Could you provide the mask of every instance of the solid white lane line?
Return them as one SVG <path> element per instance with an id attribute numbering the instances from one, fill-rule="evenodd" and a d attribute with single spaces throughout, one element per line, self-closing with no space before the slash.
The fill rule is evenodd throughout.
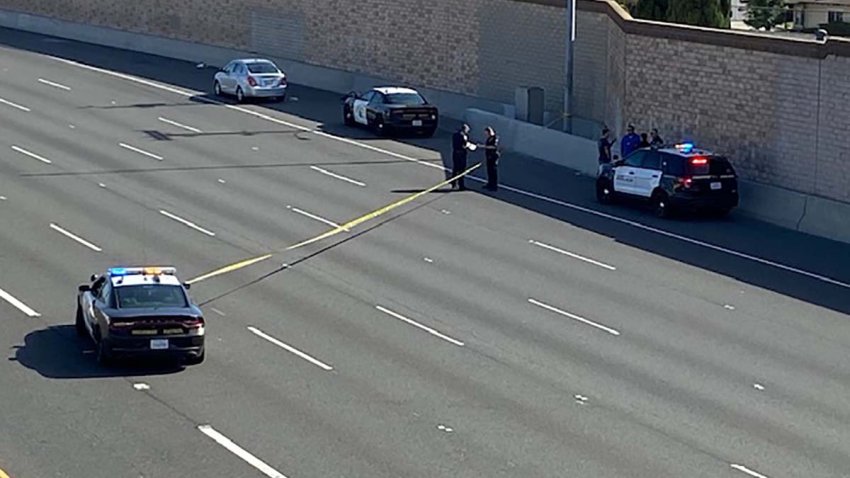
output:
<path id="1" fill-rule="evenodd" d="M 322 222 L 322 223 L 335 228 L 339 228 L 341 226 L 334 222 L 321 217 L 298 208 L 287 205 L 286 207 L 294 212 L 317 221 Z"/>
<path id="2" fill-rule="evenodd" d="M 361 187 L 365 187 L 366 185 L 365 183 L 343 176 L 324 169 L 316 166 L 309 167 L 313 170 L 328 176 L 350 183 Z"/>
<path id="3" fill-rule="evenodd" d="M 15 145 L 10 148 L 19 153 L 47 164 L 52 164 L 52 161 Z"/>
<path id="4" fill-rule="evenodd" d="M 94 244 L 72 233 L 53 223 L 50 223 L 50 228 L 71 239 L 97 252 L 101 252 L 103 250 L 101 248 Z"/>
<path id="5" fill-rule="evenodd" d="M 30 317 L 39 317 L 42 315 L 28 306 L 5 291 L 0 288 L 0 298 L 2 298 L 25 314 Z"/>
<path id="6" fill-rule="evenodd" d="M 189 221 L 164 210 L 158 211 L 163 215 L 183 224 L 189 227 L 205 234 L 209 236 L 214 237 L 215 233 L 199 226 Z"/>
<path id="7" fill-rule="evenodd" d="M 141 149 L 135 147 L 122 142 L 118 144 L 121 147 L 145 156 L 150 157 L 159 161 L 163 161 L 164 158 L 160 156 Z"/>
<path id="8" fill-rule="evenodd" d="M 441 339 L 458 346 L 464 346 L 463 342 L 445 335 L 427 326 L 421 324 L 413 320 L 403 316 L 377 304 L 376 309 L 382 312 L 429 333 Z"/>
<path id="9" fill-rule="evenodd" d="M 732 468 L 747 474 L 755 478 L 767 478 L 766 476 L 761 474 L 742 465 L 734 464 L 730 464 Z"/>
<path id="10" fill-rule="evenodd" d="M 327 371 L 333 370 L 332 367 L 317 359 L 293 347 L 288 345 L 256 328 L 249 325 L 248 330 L 260 337 L 286 350 L 311 363 Z"/>
<path id="11" fill-rule="evenodd" d="M 199 425 L 198 430 L 235 455 L 261 472 L 269 478 L 287 478 L 287 477 L 249 452 L 238 445 L 222 434 L 217 431 L 209 425 Z"/>
<path id="12" fill-rule="evenodd" d="M 228 104 L 201 96 L 204 92 L 184 90 L 124 74 L 95 67 L 58 57 L 49 57 L 55 60 L 66 64 L 144 85 L 186 97 L 197 97 L 201 101 L 221 106 L 278 124 L 303 131 L 310 132 L 322 137 L 393 157 L 444 171 L 451 171 L 443 166 L 411 157 L 347 138 L 337 136 L 282 120 L 236 105 Z M 845 288 L 850 289 L 850 284 L 817 274 L 709 243 L 595 210 L 503 184 L 501 188 L 522 195 L 627 225 L 674 239 L 787 271 Z M 470 180 L 484 182 L 483 179 L 470 176 Z"/>
<path id="13" fill-rule="evenodd" d="M 227 315 L 223 312 L 215 308 L 211 307 L 211 309 L 210 310 L 217 314 L 221 316 L 225 316 Z"/>
<path id="14" fill-rule="evenodd" d="M 56 88 L 67 91 L 70 91 L 71 89 L 70 87 L 54 82 L 42 78 L 38 78 L 38 82 Z"/>
<path id="15" fill-rule="evenodd" d="M 184 129 L 196 133 L 202 133 L 202 131 L 196 128 L 182 124 L 172 120 L 162 117 L 158 117 L 158 120 L 165 123 Z"/>
<path id="16" fill-rule="evenodd" d="M 591 326 L 609 333 L 616 336 L 620 336 L 620 332 L 604 325 L 597 323 L 574 314 L 564 311 L 555 307 L 536 300 L 537 299 L 529 298 L 528 302 L 532 304 L 564 316 Z"/>
<path id="17" fill-rule="evenodd" d="M 31 112 L 30 108 L 20 105 L 2 98 L 0 98 L 0 103 L 4 104 L 25 112 Z"/>
<path id="18" fill-rule="evenodd" d="M 615 271 L 616 267 L 582 256 L 561 249 L 535 240 L 529 240 L 530 243 L 539 247 L 553 251 L 591 264 L 604 268 L 608 270 Z"/>

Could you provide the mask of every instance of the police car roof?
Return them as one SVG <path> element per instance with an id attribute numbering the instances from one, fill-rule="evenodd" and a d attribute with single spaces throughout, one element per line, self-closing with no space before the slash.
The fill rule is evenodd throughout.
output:
<path id="1" fill-rule="evenodd" d="M 234 60 L 237 62 L 248 63 L 274 63 L 270 60 L 261 58 L 243 58 L 241 59 Z"/>
<path id="2" fill-rule="evenodd" d="M 170 275 L 128 275 L 126 276 L 112 276 L 111 279 L 113 287 L 119 287 L 139 285 L 164 285 L 179 286 L 180 282 L 176 276 Z"/>
<path id="3" fill-rule="evenodd" d="M 412 88 L 402 87 L 383 86 L 374 88 L 372 89 L 386 95 L 399 94 L 418 94 L 418 92 Z"/>
<path id="4" fill-rule="evenodd" d="M 149 284 L 180 285 L 180 282 L 176 275 L 176 268 L 169 266 L 135 266 L 131 267 L 112 267 L 107 270 L 107 274 L 110 278 L 113 285 L 117 287 L 135 285 Z"/>
<path id="5" fill-rule="evenodd" d="M 682 143 L 680 144 L 668 145 L 658 148 L 658 151 L 678 155 L 687 157 L 694 156 L 710 156 L 714 154 L 713 152 L 703 149 L 695 147 L 692 143 Z"/>

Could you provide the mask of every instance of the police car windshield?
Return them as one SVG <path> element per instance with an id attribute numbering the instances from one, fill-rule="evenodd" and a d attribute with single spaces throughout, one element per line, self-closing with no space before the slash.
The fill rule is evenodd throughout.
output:
<path id="1" fill-rule="evenodd" d="M 259 74 L 278 73 L 280 71 L 272 63 L 266 62 L 257 62 L 253 63 L 247 63 L 248 70 L 252 73 Z"/>
<path id="2" fill-rule="evenodd" d="M 116 288 L 116 292 L 118 304 L 118 308 L 125 308 L 129 309 L 138 308 L 181 307 L 188 307 L 187 300 L 181 287 L 174 285 L 161 285 L 145 284 L 141 285 L 123 286 Z"/>
<path id="3" fill-rule="evenodd" d="M 410 105 L 423 105 L 426 103 L 423 97 L 418 94 L 414 93 L 395 93 L 386 95 L 385 104 Z"/>

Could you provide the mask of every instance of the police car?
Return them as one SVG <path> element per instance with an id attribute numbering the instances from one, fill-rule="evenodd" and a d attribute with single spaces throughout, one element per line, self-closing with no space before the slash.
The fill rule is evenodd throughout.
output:
<path id="1" fill-rule="evenodd" d="M 91 283 L 80 285 L 78 291 L 75 329 L 80 336 L 88 337 L 95 342 L 98 362 L 105 365 L 118 355 L 131 356 L 168 355 L 183 358 L 187 364 L 198 364 L 204 361 L 205 321 L 202 312 L 191 300 L 184 285 L 177 279 L 175 267 L 115 267 L 107 270 L 105 274 L 91 276 Z"/>
<path id="2" fill-rule="evenodd" d="M 419 92 L 414 89 L 403 87 L 376 87 L 363 94 L 352 92 L 343 98 L 343 119 L 345 124 L 351 126 L 360 125 L 368 127 L 382 135 L 402 131 L 410 131 L 422 133 L 429 137 L 434 135 L 438 125 L 438 108 L 428 102 Z"/>
<path id="3" fill-rule="evenodd" d="M 738 205 L 739 199 L 737 175 L 732 165 L 725 157 L 697 148 L 691 142 L 657 148 L 644 148 L 635 151 L 628 156 L 613 163 L 602 165 L 596 183 L 596 198 L 603 203 L 609 203 L 618 198 L 638 199 L 649 202 L 657 216 L 666 217 L 677 211 L 702 211 L 725 215 Z"/>

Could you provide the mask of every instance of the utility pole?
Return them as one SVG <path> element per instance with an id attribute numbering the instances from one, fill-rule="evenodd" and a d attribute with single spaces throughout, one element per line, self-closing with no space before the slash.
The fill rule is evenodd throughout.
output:
<path id="1" fill-rule="evenodd" d="M 565 79 L 564 104 L 564 130 L 569 133 L 573 133 L 573 101 L 574 79 L 574 47 L 576 35 L 576 0 L 566 0 L 566 12 L 567 30 L 565 50 Z"/>

